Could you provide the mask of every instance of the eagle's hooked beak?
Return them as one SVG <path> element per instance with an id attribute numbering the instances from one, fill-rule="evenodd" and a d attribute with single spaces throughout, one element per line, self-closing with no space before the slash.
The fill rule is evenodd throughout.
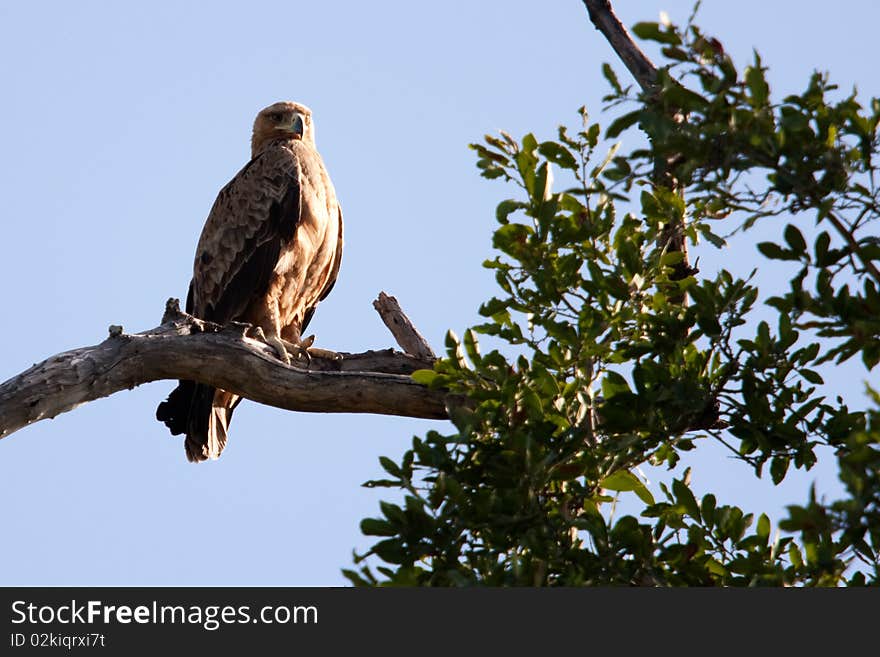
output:
<path id="1" fill-rule="evenodd" d="M 304 119 L 302 115 L 298 113 L 293 113 L 291 123 L 290 125 L 284 128 L 285 131 L 291 133 L 301 139 L 303 138 L 305 126 L 304 125 Z"/>

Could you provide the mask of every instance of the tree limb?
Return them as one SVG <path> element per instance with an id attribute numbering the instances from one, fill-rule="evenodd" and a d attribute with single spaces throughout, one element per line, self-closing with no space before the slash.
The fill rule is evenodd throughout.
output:
<path id="1" fill-rule="evenodd" d="M 609 0 L 583 0 L 591 21 L 611 45 L 617 55 L 639 84 L 646 96 L 653 97 L 657 92 L 658 70 L 633 40 L 629 32 L 617 17 Z M 659 240 L 660 246 L 670 252 L 681 252 L 683 256 L 682 260 L 673 266 L 672 280 L 682 280 L 698 272 L 689 263 L 684 223 L 680 221 L 667 223 L 662 232 Z M 678 153 L 666 158 L 655 157 L 653 179 L 656 184 L 681 193 L 678 183 L 672 174 L 673 163 L 678 157 Z M 681 111 L 672 111 L 673 119 L 680 124 L 687 119 Z M 685 294 L 672 297 L 674 301 L 681 303 L 686 301 Z"/>
<path id="2" fill-rule="evenodd" d="M 403 312 L 396 298 L 380 292 L 378 297 L 372 304 L 405 353 L 421 358 L 431 360 L 437 359 L 435 354 L 425 339 Z"/>
<path id="3" fill-rule="evenodd" d="M 657 69 L 633 40 L 628 31 L 615 14 L 609 0 L 583 0 L 591 21 L 594 25 L 606 38 L 618 56 L 642 88 L 645 93 L 651 93 L 655 90 L 657 78 Z"/>
<path id="4" fill-rule="evenodd" d="M 100 344 L 59 353 L 0 384 L 0 439 L 36 421 L 51 418 L 87 402 L 151 381 L 166 379 L 192 380 L 227 390 L 257 402 L 290 410 L 316 412 L 370 413 L 434 419 L 447 419 L 447 394 L 415 383 L 408 374 L 418 369 L 431 368 L 434 360 L 388 350 L 349 354 L 313 349 L 308 365 L 289 366 L 277 359 L 271 347 L 247 336 L 248 325 L 233 323 L 223 328 L 180 312 L 177 299 L 170 299 L 161 326 L 138 334 L 124 334 L 121 326 L 110 326 L 110 336 Z"/>

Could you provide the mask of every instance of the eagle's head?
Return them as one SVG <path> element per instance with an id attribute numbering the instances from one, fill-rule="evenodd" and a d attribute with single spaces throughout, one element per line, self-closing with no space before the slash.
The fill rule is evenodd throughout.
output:
<path id="1" fill-rule="evenodd" d="M 299 139 L 314 146 L 314 133 L 311 110 L 307 107 L 298 103 L 290 101 L 282 101 L 273 104 L 260 111 L 254 122 L 252 141 L 252 155 L 255 155 L 266 142 L 276 139 Z"/>

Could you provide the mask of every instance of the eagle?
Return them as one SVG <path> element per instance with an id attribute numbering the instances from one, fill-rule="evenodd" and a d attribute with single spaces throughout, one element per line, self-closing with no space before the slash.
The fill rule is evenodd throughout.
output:
<path id="1" fill-rule="evenodd" d="M 285 101 L 270 105 L 258 113 L 253 126 L 250 160 L 219 193 L 210 211 L 198 242 L 186 305 L 187 312 L 199 318 L 223 325 L 232 321 L 250 324 L 270 344 L 283 362 L 290 364 L 290 353 L 303 354 L 313 341 L 302 337 L 318 305 L 332 290 L 339 272 L 343 243 L 343 220 L 335 190 L 315 145 L 312 110 L 297 102 Z M 226 445 L 230 421 L 240 396 L 193 381 L 182 381 L 157 409 L 156 416 L 175 435 L 185 434 L 185 454 L 192 463 L 218 458 Z"/>

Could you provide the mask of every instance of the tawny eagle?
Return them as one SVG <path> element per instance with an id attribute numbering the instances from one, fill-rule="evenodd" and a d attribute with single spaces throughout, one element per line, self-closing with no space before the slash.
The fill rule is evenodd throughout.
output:
<path id="1" fill-rule="evenodd" d="M 288 351 L 309 347 L 302 337 L 318 303 L 328 295 L 336 280 L 342 255 L 343 237 L 342 215 L 333 186 L 315 145 L 312 112 L 296 102 L 278 102 L 258 112 L 253 128 L 251 161 L 221 190 L 207 218 L 197 246 L 186 308 L 193 316 L 221 324 L 236 321 L 259 327 L 280 358 L 289 363 Z M 240 398 L 235 394 L 190 381 L 183 381 L 157 409 L 157 419 L 165 423 L 173 435 L 186 434 L 185 447 L 188 460 L 195 462 L 218 458 L 226 444 L 230 420 Z"/>

